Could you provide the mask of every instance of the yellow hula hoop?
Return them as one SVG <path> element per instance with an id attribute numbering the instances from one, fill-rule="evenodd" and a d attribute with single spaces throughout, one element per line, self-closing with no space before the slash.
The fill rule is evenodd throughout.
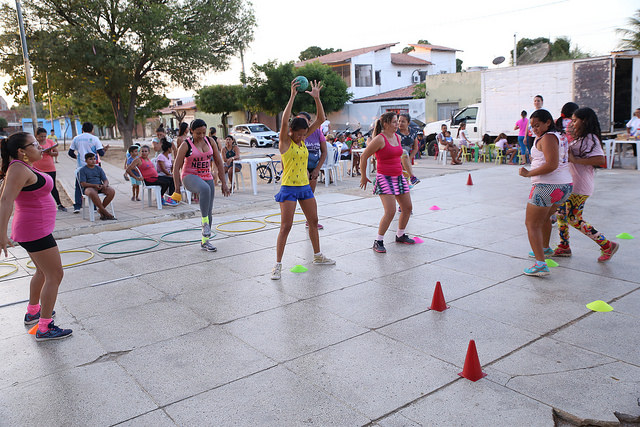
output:
<path id="1" fill-rule="evenodd" d="M 248 232 L 259 230 L 267 226 L 265 223 L 259 220 L 251 219 L 246 220 L 237 220 L 225 222 L 217 225 L 216 230 L 223 232 L 239 233 Z M 222 226 L 234 223 L 257 223 L 261 225 L 257 227 L 249 229 L 241 230 L 232 230 L 220 228 Z"/>
<path id="2" fill-rule="evenodd" d="M 15 273 L 16 272 L 18 271 L 18 268 L 17 264 L 0 262 L 0 266 L 7 266 L 12 267 L 15 269 L 7 273 L 0 275 L 0 278 L 3 278 Z"/>
<path id="3" fill-rule="evenodd" d="M 75 250 L 66 250 L 58 252 L 61 254 L 66 253 L 86 253 L 90 256 L 83 260 L 76 262 L 68 264 L 62 265 L 63 268 L 78 265 L 82 263 L 86 262 L 94 258 L 94 254 L 92 251 L 84 249 L 79 249 Z M 27 267 L 31 269 L 35 269 L 36 267 L 31 264 L 33 264 L 32 260 L 29 260 L 26 265 Z"/>
<path id="4" fill-rule="evenodd" d="M 277 213 L 266 216 L 264 219 L 265 222 L 275 224 L 279 224 L 282 222 L 280 221 L 272 221 L 268 220 L 268 218 L 281 215 L 281 213 Z M 294 219 L 293 223 L 297 223 L 306 222 L 306 217 L 305 219 L 295 220 Z M 298 215 L 303 215 L 304 217 L 304 213 L 300 212 L 296 212 L 293 214 Z"/>

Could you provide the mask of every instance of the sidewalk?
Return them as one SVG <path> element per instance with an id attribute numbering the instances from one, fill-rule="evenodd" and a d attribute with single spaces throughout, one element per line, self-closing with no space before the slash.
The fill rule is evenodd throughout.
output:
<path id="1" fill-rule="evenodd" d="M 0 360 L 0 425 L 183 426 L 203 425 L 316 426 L 552 426 L 552 407 L 580 417 L 615 422 L 614 411 L 640 417 L 640 313 L 640 216 L 640 173 L 634 170 L 598 170 L 595 195 L 587 203 L 586 217 L 610 239 L 624 231 L 637 237 L 633 240 L 617 240 L 622 246 L 609 263 L 598 263 L 599 250 L 593 242 L 572 229 L 573 257 L 561 259 L 548 278 L 525 277 L 521 271 L 532 264 L 523 220 L 530 180 L 517 176 L 517 167 L 471 165 L 474 186 L 467 186 L 467 169 L 440 168 L 427 161 L 421 164 L 423 181 L 411 191 L 414 208 L 407 232 L 426 241 L 416 246 L 394 244 L 391 231 L 386 236 L 388 254 L 376 254 L 370 249 L 382 211 L 379 198 L 357 189 L 354 178 L 318 191 L 322 252 L 338 261 L 335 266 L 312 266 L 312 250 L 303 224 L 294 224 L 285 253 L 282 281 L 270 281 L 278 224 L 271 224 L 251 233 L 216 232 L 217 253 L 202 252 L 196 244 L 161 243 L 151 250 L 127 255 L 97 254 L 100 244 L 131 237 L 158 239 L 163 233 L 198 226 L 198 218 L 155 217 L 163 221 L 115 231 L 93 232 L 58 241 L 61 249 L 89 249 L 96 254 L 90 262 L 67 268 L 56 308 L 58 325 L 74 329 L 72 338 L 56 342 L 37 343 L 22 324 L 31 270 L 26 267 L 26 254 L 18 248 L 11 251 L 20 272 L 0 280 Z M 261 185 L 258 199 L 248 191 L 215 205 L 214 223 L 247 218 L 260 220 L 278 211 L 267 185 Z M 474 383 L 460 377 L 469 340 L 474 338 L 486 377 Z M 428 310 L 436 281 L 440 280 L 449 309 L 441 313 Z M 615 311 L 595 314 L 584 306 L 595 300 L 608 301 Z M 161 212 L 117 201 L 116 215 L 134 215 L 135 210 Z M 118 251 L 142 249 L 147 242 L 125 242 L 111 247 Z M 174 235 L 176 239 L 198 239 L 198 230 Z M 86 254 L 63 254 L 63 263 L 81 260 Z M 288 270 L 299 263 L 310 271 L 294 274 Z M 240 230 L 253 224 L 228 225 Z M 108 178 L 122 177 L 107 170 Z"/>

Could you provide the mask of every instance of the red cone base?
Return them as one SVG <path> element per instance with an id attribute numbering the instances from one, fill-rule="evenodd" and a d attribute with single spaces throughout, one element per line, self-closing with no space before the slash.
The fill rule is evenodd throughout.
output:
<path id="1" fill-rule="evenodd" d="M 483 372 L 480 364 L 474 340 L 470 340 L 464 364 L 463 371 L 460 373 L 458 375 L 467 379 L 474 382 L 486 376 L 487 374 Z"/>
<path id="2" fill-rule="evenodd" d="M 442 290 L 440 282 L 438 281 L 435 288 L 430 309 L 436 311 L 441 312 L 449 308 L 446 304 L 444 296 Z"/>
<path id="3" fill-rule="evenodd" d="M 469 173 L 467 183 L 466 185 L 473 185 L 473 182 L 470 174 Z"/>

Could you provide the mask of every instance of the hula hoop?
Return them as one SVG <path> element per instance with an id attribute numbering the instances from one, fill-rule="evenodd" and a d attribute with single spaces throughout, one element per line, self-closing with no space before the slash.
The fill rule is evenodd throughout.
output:
<path id="1" fill-rule="evenodd" d="M 201 242 L 201 239 L 189 240 L 177 241 L 179 240 L 170 240 L 164 239 L 164 237 L 175 234 L 188 231 L 197 230 L 201 230 L 199 229 L 201 228 L 198 227 L 194 228 L 188 228 L 170 232 L 164 234 L 160 237 L 160 241 L 167 243 L 190 243 Z M 210 237 L 211 238 L 215 237 L 217 233 L 212 233 Z"/>
<path id="2" fill-rule="evenodd" d="M 137 238 L 133 238 L 125 239 L 118 240 L 104 244 L 98 247 L 97 252 L 104 254 L 112 254 L 116 255 L 123 254 L 135 253 L 144 251 L 152 249 L 158 246 L 160 242 L 154 239 L 146 237 L 141 237 Z M 153 242 L 151 246 L 145 248 L 127 251 L 102 251 L 101 249 L 107 246 L 126 241 L 149 241 Z"/>
<path id="3" fill-rule="evenodd" d="M 0 262 L 0 266 L 7 266 L 15 268 L 11 272 L 0 275 L 0 278 L 3 278 L 15 273 L 16 272 L 18 271 L 18 267 L 17 264 Z"/>
<path id="4" fill-rule="evenodd" d="M 272 221 L 268 220 L 268 218 L 281 215 L 281 213 L 277 213 L 266 216 L 264 219 L 265 222 L 275 224 L 279 224 L 282 222 L 280 221 Z M 306 217 L 305 219 L 298 220 L 294 220 L 293 223 L 299 223 L 304 222 L 306 221 Z M 300 212 L 296 212 L 293 214 L 298 215 L 303 215 L 304 217 L 304 213 Z"/>
<path id="5" fill-rule="evenodd" d="M 246 220 L 237 220 L 225 222 L 217 225 L 216 230 L 223 232 L 239 233 L 259 230 L 267 226 L 265 223 L 259 220 L 251 219 Z M 222 226 L 234 223 L 257 223 L 261 225 L 257 227 L 251 229 L 239 230 L 232 230 L 220 228 Z"/>
<path id="6" fill-rule="evenodd" d="M 61 254 L 64 253 L 86 253 L 90 256 L 83 260 L 76 262 L 64 265 L 62 265 L 63 268 L 78 265 L 82 263 L 86 262 L 94 258 L 94 253 L 89 250 L 82 249 L 79 249 L 75 250 L 66 250 L 58 252 Z M 31 269 L 35 269 L 36 267 L 31 264 L 33 264 L 32 260 L 29 260 L 26 265 L 27 267 Z"/>

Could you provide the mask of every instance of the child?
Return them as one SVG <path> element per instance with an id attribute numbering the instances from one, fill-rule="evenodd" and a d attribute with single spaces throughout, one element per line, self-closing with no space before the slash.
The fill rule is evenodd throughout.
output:
<path id="1" fill-rule="evenodd" d="M 129 174 L 125 173 L 131 183 L 132 187 L 132 201 L 140 201 L 139 196 L 139 191 L 141 183 L 141 177 L 137 176 L 137 172 L 133 168 Z M 134 144 L 129 148 L 126 156 L 125 165 L 125 171 L 131 163 L 138 157 L 139 151 L 139 146 Z"/>
<path id="2" fill-rule="evenodd" d="M 608 261 L 618 249 L 619 244 L 608 240 L 590 224 L 583 220 L 582 215 L 586 201 L 594 190 L 594 165 L 601 165 L 604 161 L 604 153 L 601 146 L 600 126 L 595 112 L 589 108 L 580 108 L 573 113 L 571 127 L 574 139 L 569 145 L 569 169 L 573 179 L 574 189 L 567 201 L 558 208 L 557 215 L 560 243 L 553 253 L 553 256 L 568 257 L 572 255 L 569 243 L 569 225 L 580 231 L 600 246 L 601 252 L 598 262 Z"/>
<path id="3" fill-rule="evenodd" d="M 116 220 L 116 218 L 108 212 L 106 208 L 113 199 L 115 195 L 115 190 L 110 186 L 106 176 L 101 167 L 96 165 L 97 159 L 95 153 L 87 153 L 85 156 L 86 165 L 81 168 L 78 172 L 78 180 L 83 190 L 84 194 L 88 196 L 92 201 L 100 214 L 102 220 Z M 99 196 L 100 193 L 105 194 L 105 198 L 101 200 Z"/>
<path id="4" fill-rule="evenodd" d="M 507 162 L 510 163 L 512 162 L 514 157 L 517 152 L 517 148 L 512 148 L 508 143 L 507 137 L 505 133 L 500 133 L 498 137 L 496 138 L 495 143 L 497 149 L 502 150 L 503 154 L 507 156 Z"/>

